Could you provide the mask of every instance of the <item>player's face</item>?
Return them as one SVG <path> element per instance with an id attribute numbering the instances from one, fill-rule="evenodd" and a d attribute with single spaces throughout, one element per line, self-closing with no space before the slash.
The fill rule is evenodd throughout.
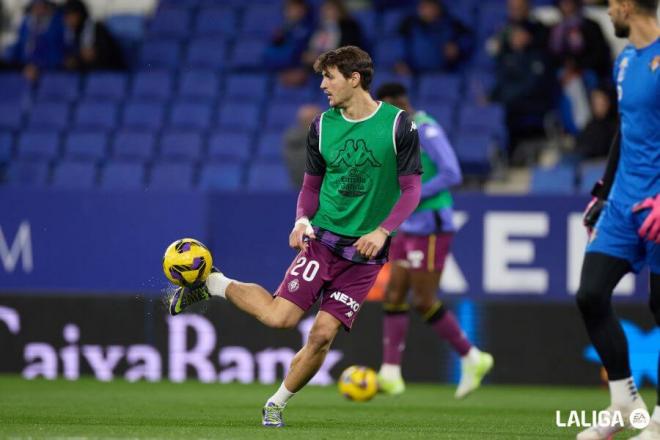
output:
<path id="1" fill-rule="evenodd" d="M 629 13 L 630 4 L 624 0 L 610 0 L 609 3 L 608 13 L 614 26 L 616 36 L 620 38 L 627 38 L 630 33 L 630 27 L 626 20 Z"/>
<path id="2" fill-rule="evenodd" d="M 337 68 L 333 66 L 323 72 L 323 79 L 320 86 L 328 98 L 329 104 L 332 107 L 342 107 L 352 97 L 354 90 L 353 84 L 355 81 L 355 77 L 345 78 Z"/>

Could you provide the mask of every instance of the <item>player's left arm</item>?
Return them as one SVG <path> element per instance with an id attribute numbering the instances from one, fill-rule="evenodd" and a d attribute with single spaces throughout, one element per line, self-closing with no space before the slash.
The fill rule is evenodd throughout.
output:
<path id="1" fill-rule="evenodd" d="M 358 251 L 367 258 L 371 258 L 378 254 L 384 245 L 387 238 L 393 230 L 397 229 L 405 219 L 409 217 L 419 204 L 421 191 L 421 165 L 419 141 L 417 129 L 410 116 L 406 112 L 401 112 L 397 121 L 395 137 L 397 158 L 397 169 L 398 179 L 401 191 L 401 195 L 389 214 L 377 229 L 359 238 L 355 245 Z"/>
<path id="2" fill-rule="evenodd" d="M 648 209 L 650 211 L 643 223 L 638 231 L 641 238 L 660 244 L 660 194 L 658 194 L 653 197 L 649 197 L 633 206 L 633 212 L 639 212 Z"/>
<path id="3" fill-rule="evenodd" d="M 437 174 L 432 178 L 422 184 L 421 193 L 421 199 L 429 198 L 462 182 L 462 173 L 457 158 L 451 145 L 444 131 L 440 126 L 430 125 L 423 125 L 419 130 L 419 136 L 423 139 L 425 151 L 437 167 Z"/>

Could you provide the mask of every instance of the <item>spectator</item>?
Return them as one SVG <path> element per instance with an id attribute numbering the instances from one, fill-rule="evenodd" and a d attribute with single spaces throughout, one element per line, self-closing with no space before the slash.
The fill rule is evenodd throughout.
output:
<path id="1" fill-rule="evenodd" d="M 312 36 L 307 50 L 304 55 L 304 61 L 308 66 L 312 66 L 318 56 L 325 52 L 339 47 L 351 45 L 361 47 L 362 45 L 362 35 L 360 26 L 350 15 L 343 1 L 344 0 L 325 0 L 321 5 L 319 22 Z"/>
<path id="2" fill-rule="evenodd" d="M 404 58 L 394 67 L 399 74 L 405 74 L 443 70 L 455 70 L 470 54 L 473 44 L 473 39 L 471 31 L 459 21 L 451 17 L 440 0 L 420 0 L 417 7 L 417 15 L 405 18 L 400 27 L 400 32 L 405 41 L 406 52 Z"/>
<path id="3" fill-rule="evenodd" d="M 65 37 L 66 49 L 65 68 L 72 70 L 92 70 L 97 69 L 116 70 L 125 68 L 120 48 L 108 29 L 103 23 L 93 21 L 89 16 L 88 9 L 81 0 L 67 0 L 64 6 L 64 19 L 66 27 Z"/>
<path id="4" fill-rule="evenodd" d="M 266 68 L 280 71 L 280 80 L 287 85 L 297 85 L 305 81 L 307 76 L 306 72 L 303 68 L 302 56 L 308 46 L 310 37 L 313 29 L 310 8 L 305 0 L 286 0 L 284 7 L 284 14 L 285 20 L 283 26 L 275 32 L 264 56 L 264 63 Z"/>
<path id="5" fill-rule="evenodd" d="M 581 133 L 577 136 L 575 151 L 580 159 L 588 159 L 603 158 L 607 157 L 613 139 L 616 133 L 618 124 L 616 114 L 616 109 L 613 104 L 614 100 L 612 94 L 605 88 L 597 88 L 591 91 L 590 98 L 592 118 Z"/>
<path id="6" fill-rule="evenodd" d="M 322 110 L 318 105 L 312 104 L 300 106 L 298 111 L 296 124 L 288 129 L 284 135 L 284 149 L 283 153 L 287 167 L 289 171 L 292 184 L 297 188 L 301 187 L 305 170 L 307 136 L 310 126 L 315 118 L 320 114 Z"/>
<path id="7" fill-rule="evenodd" d="M 507 4 L 508 18 L 507 22 L 503 29 L 491 38 L 488 43 L 489 53 L 495 57 L 513 51 L 508 43 L 510 34 L 515 27 L 522 27 L 532 36 L 532 46 L 545 52 L 548 44 L 548 29 L 542 24 L 530 16 L 529 0 L 508 0 Z"/>
<path id="8" fill-rule="evenodd" d="M 496 75 L 496 83 L 489 99 L 502 103 L 505 107 L 506 113 L 506 122 L 510 137 L 509 148 L 509 156 L 513 157 L 516 148 L 521 141 L 543 135 L 543 121 L 545 113 L 552 108 L 554 94 L 552 77 L 548 62 L 542 51 L 538 48 L 534 47 L 532 34 L 524 26 L 513 26 L 507 34 L 508 39 L 506 45 L 512 50 L 501 53 L 497 60 Z"/>
<path id="9" fill-rule="evenodd" d="M 34 0 L 27 6 L 25 16 L 20 26 L 16 42 L 8 49 L 6 58 L 11 65 L 22 69 L 25 77 L 34 82 L 38 77 L 41 70 L 61 68 L 64 58 L 64 25 L 61 13 L 56 8 L 54 4 L 47 0 Z"/>

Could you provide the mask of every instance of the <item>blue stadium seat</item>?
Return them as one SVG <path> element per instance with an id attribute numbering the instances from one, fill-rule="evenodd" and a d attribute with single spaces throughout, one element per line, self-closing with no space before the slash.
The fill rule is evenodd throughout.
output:
<path id="1" fill-rule="evenodd" d="M 188 46 L 186 54 L 186 62 L 187 66 L 195 68 L 202 68 L 216 70 L 221 70 L 227 68 L 227 57 L 226 42 L 217 38 L 204 37 L 192 40 Z"/>
<path id="2" fill-rule="evenodd" d="M 28 188 L 37 188 L 44 187 L 47 183 L 49 171 L 49 166 L 47 162 L 39 162 L 20 160 L 14 160 L 9 163 L 9 165 L 6 176 L 8 185 L 13 187 Z"/>
<path id="3" fill-rule="evenodd" d="M 382 38 L 377 42 L 374 53 L 374 60 L 380 69 L 391 69 L 397 62 L 402 60 L 404 55 L 404 45 L 402 39 L 397 37 Z"/>
<path id="4" fill-rule="evenodd" d="M 214 36 L 233 37 L 236 33 L 238 20 L 235 8 L 218 6 L 220 7 L 214 7 L 202 8 L 198 13 L 194 28 L 194 33 L 199 36 Z"/>
<path id="5" fill-rule="evenodd" d="M 30 83 L 19 73 L 0 73 L 0 102 L 4 103 L 6 102 L 13 101 L 20 102 L 29 97 L 30 91 Z"/>
<path id="6" fill-rule="evenodd" d="M 256 103 L 246 103 L 226 101 L 220 108 L 218 115 L 217 124 L 222 128 L 226 130 L 233 130 L 248 131 L 256 129 L 260 123 L 261 106 Z"/>
<path id="7" fill-rule="evenodd" d="M 80 102 L 77 107 L 75 114 L 75 124 L 76 128 L 81 129 L 111 130 L 114 129 L 118 119 L 118 107 L 116 103 L 110 102 Z"/>
<path id="8" fill-rule="evenodd" d="M 267 46 L 265 40 L 258 38 L 251 38 L 249 39 L 242 39 L 237 41 L 231 54 L 229 63 L 232 68 L 237 69 L 254 69 L 263 68 L 263 55 Z"/>
<path id="9" fill-rule="evenodd" d="M 452 104 L 458 101 L 462 95 L 461 90 L 462 84 L 461 77 L 457 75 L 447 74 L 424 74 L 419 80 L 419 85 L 418 96 L 427 99 L 434 99 L 441 100 L 447 104 Z"/>
<path id="10" fill-rule="evenodd" d="M 131 91 L 132 98 L 143 98 L 152 101 L 157 101 L 161 102 L 168 99 L 174 86 L 172 75 L 169 71 L 158 70 L 156 71 L 142 71 L 134 75 L 133 80 L 133 85 Z"/>
<path id="11" fill-rule="evenodd" d="M 56 188 L 63 189 L 89 189 L 94 187 L 96 178 L 96 167 L 94 163 L 90 162 L 64 161 L 60 161 L 54 168 L 52 181 L 51 185 Z"/>
<path id="12" fill-rule="evenodd" d="M 167 7 L 158 9 L 151 21 L 149 28 L 149 33 L 151 37 L 168 37 L 182 39 L 186 37 L 190 31 L 191 16 L 189 10 L 186 8 Z"/>
<path id="13" fill-rule="evenodd" d="M 192 100 L 209 101 L 215 100 L 219 91 L 219 79 L 217 74 L 212 70 L 190 70 L 182 73 L 179 79 L 179 86 L 178 91 L 179 97 Z"/>
<path id="14" fill-rule="evenodd" d="M 79 77 L 77 74 L 57 73 L 45 73 L 40 80 L 37 90 L 37 97 L 39 100 L 60 101 L 65 101 L 70 102 L 76 100 L 79 94 Z"/>
<path id="15" fill-rule="evenodd" d="M 161 0 L 159 3 L 159 7 L 164 8 L 171 7 L 175 7 L 191 9 L 195 9 L 201 6 L 206 0 Z"/>
<path id="16" fill-rule="evenodd" d="M 58 132 L 49 131 L 45 132 L 37 131 L 26 131 L 21 133 L 18 143 L 17 153 L 19 158 L 24 159 L 42 160 L 45 161 L 55 158 L 59 152 L 60 140 Z"/>
<path id="17" fill-rule="evenodd" d="M 188 190 L 192 188 L 193 184 L 193 177 L 194 169 L 192 164 L 182 163 L 157 163 L 151 168 L 151 173 L 149 187 L 151 189 L 184 190 Z"/>
<path id="18" fill-rule="evenodd" d="M 589 194 L 597 181 L 601 180 L 604 174 L 606 166 L 606 159 L 601 161 L 593 162 L 586 162 L 580 165 L 580 179 L 579 192 L 583 194 Z"/>
<path id="19" fill-rule="evenodd" d="M 531 185 L 531 192 L 538 194 L 542 193 L 547 194 L 572 194 L 575 190 L 575 169 L 571 166 L 558 166 L 551 168 L 535 168 L 532 170 Z"/>
<path id="20" fill-rule="evenodd" d="M 496 78 L 494 74 L 487 71 L 477 70 L 466 77 L 466 93 L 467 101 L 471 103 L 475 103 L 489 95 L 495 84 Z"/>
<path id="21" fill-rule="evenodd" d="M 268 108 L 266 115 L 265 127 L 269 130 L 275 130 L 282 131 L 292 125 L 296 122 L 296 115 L 300 105 L 296 103 L 288 103 L 272 102 Z"/>
<path id="22" fill-rule="evenodd" d="M 497 138 L 501 141 L 505 140 L 506 134 L 504 110 L 502 106 L 493 104 L 485 106 L 474 106 L 468 105 L 461 108 L 459 115 L 459 129 L 463 132 L 471 131 L 488 134 Z"/>
<path id="23" fill-rule="evenodd" d="M 160 156 L 162 159 L 176 161 L 195 162 L 201 158 L 202 148 L 202 140 L 201 136 L 198 132 L 188 131 L 167 131 L 161 136 L 160 143 Z"/>
<path id="24" fill-rule="evenodd" d="M 121 101 L 126 94 L 128 78 L 125 74 L 105 72 L 90 73 L 87 77 L 84 93 L 86 99 L 92 99 L 108 101 Z"/>
<path id="25" fill-rule="evenodd" d="M 100 187 L 106 189 L 141 189 L 144 187 L 145 177 L 144 167 L 141 163 L 127 162 L 108 162 L 101 171 Z"/>
<path id="26" fill-rule="evenodd" d="M 201 171 L 199 185 L 200 188 L 206 190 L 235 190 L 241 187 L 242 181 L 243 169 L 241 165 L 228 163 L 226 164 L 208 164 L 204 165 Z"/>
<path id="27" fill-rule="evenodd" d="M 0 101 L 0 130 L 5 130 L 9 131 L 20 130 L 22 123 L 22 112 L 21 107 L 19 102 L 14 102 Z"/>
<path id="28" fill-rule="evenodd" d="M 506 22 L 507 18 L 507 9 L 501 4 L 484 2 L 484 5 L 479 4 L 476 31 L 478 40 L 482 41 L 491 36 L 500 30 Z"/>
<path id="29" fill-rule="evenodd" d="M 370 90 L 372 90 L 374 94 L 374 98 L 379 87 L 386 83 L 399 83 L 405 86 L 410 97 L 414 96 L 413 84 L 413 77 L 409 76 L 403 76 L 392 73 L 385 71 L 381 72 L 377 72 L 374 76 Z"/>
<path id="30" fill-rule="evenodd" d="M 108 143 L 108 137 L 106 133 L 102 131 L 74 131 L 69 132 L 64 144 L 64 148 L 66 157 L 72 159 L 80 160 L 99 161 L 105 157 Z"/>
<path id="31" fill-rule="evenodd" d="M 64 130 L 69 124 L 69 105 L 65 102 L 36 102 L 32 108 L 29 115 L 29 121 L 28 125 L 30 129 L 37 130 Z"/>
<path id="32" fill-rule="evenodd" d="M 272 131 L 262 134 L 257 145 L 257 159 L 264 161 L 274 161 L 281 162 L 283 159 L 283 133 L 279 131 Z"/>
<path id="33" fill-rule="evenodd" d="M 451 106 L 436 102 L 430 104 L 424 101 L 419 103 L 417 108 L 426 112 L 440 124 L 448 135 L 452 135 L 455 124 L 454 123 L 454 114 L 453 107 Z"/>
<path id="34" fill-rule="evenodd" d="M 358 22 L 361 28 L 363 34 L 369 42 L 375 41 L 378 37 L 378 15 L 375 11 L 370 8 L 358 10 L 352 14 L 354 19 Z"/>
<path id="35" fill-rule="evenodd" d="M 164 118 L 164 110 L 163 105 L 160 104 L 137 101 L 135 102 L 129 102 L 125 105 L 122 120 L 122 128 L 139 129 L 158 130 L 162 127 Z"/>
<path id="36" fill-rule="evenodd" d="M 154 132 L 144 131 L 139 131 L 121 130 L 114 137 L 112 148 L 114 158 L 127 161 L 132 160 L 136 160 L 142 162 L 149 160 L 153 157 L 155 152 L 156 138 Z"/>
<path id="37" fill-rule="evenodd" d="M 236 162 L 243 162 L 248 160 L 251 154 L 251 136 L 246 133 L 217 132 L 210 136 L 208 144 L 208 159 L 213 160 L 222 161 L 226 160 Z"/>
<path id="38" fill-rule="evenodd" d="M 257 36 L 264 40 L 272 36 L 274 32 L 282 23 L 282 13 L 281 6 L 276 4 L 267 5 L 250 5 L 245 9 L 243 19 L 241 30 L 241 34 L 246 35 Z"/>
<path id="39" fill-rule="evenodd" d="M 412 10 L 405 8 L 397 8 L 384 11 L 382 15 L 382 22 L 381 33 L 383 37 L 395 37 L 399 35 L 399 29 L 402 21 L 408 16 L 415 13 L 414 9 Z"/>
<path id="40" fill-rule="evenodd" d="M 211 120 L 211 115 L 212 109 L 209 103 L 180 102 L 173 105 L 171 109 L 169 121 L 169 127 L 179 129 L 187 130 L 191 129 L 200 130 L 205 130 L 209 127 Z"/>
<path id="41" fill-rule="evenodd" d="M 11 159 L 13 154 L 13 141 L 14 143 L 13 137 L 10 133 L 6 133 L 0 132 L 0 164 L 8 163 Z"/>
<path id="42" fill-rule="evenodd" d="M 170 40 L 148 40 L 142 45 L 140 56 L 140 67 L 152 69 L 156 68 L 173 69 L 178 67 L 181 57 L 181 46 L 179 42 Z"/>
<path id="43" fill-rule="evenodd" d="M 311 85 L 311 81 L 303 86 L 297 87 L 288 87 L 284 85 L 279 81 L 276 80 L 273 91 L 273 99 L 280 102 L 296 103 L 301 104 L 316 101 L 321 92 L 316 83 L 314 89 Z"/>
<path id="44" fill-rule="evenodd" d="M 462 167 L 464 174 L 481 175 L 485 175 L 489 173 L 491 168 L 490 160 L 492 149 L 492 138 L 484 134 L 474 134 L 469 132 L 458 134 L 453 144 L 456 152 L 457 157 Z"/>
<path id="45" fill-rule="evenodd" d="M 266 95 L 269 81 L 267 76 L 263 74 L 232 74 L 227 77 L 225 86 L 226 92 L 226 97 L 233 100 L 240 99 L 246 101 L 260 101 L 264 99 Z"/>
<path id="46" fill-rule="evenodd" d="M 275 192 L 293 190 L 289 174 L 285 167 L 281 164 L 263 163 L 254 163 L 249 171 L 248 188 L 252 190 L 256 190 L 264 192 Z"/>

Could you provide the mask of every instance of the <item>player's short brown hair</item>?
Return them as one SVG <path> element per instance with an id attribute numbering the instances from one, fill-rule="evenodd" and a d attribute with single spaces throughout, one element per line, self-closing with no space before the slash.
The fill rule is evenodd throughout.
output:
<path id="1" fill-rule="evenodd" d="M 353 72 L 359 73 L 361 78 L 360 85 L 364 90 L 368 90 L 372 80 L 374 71 L 373 62 L 368 53 L 356 46 L 344 46 L 321 54 L 314 63 L 314 70 L 318 73 L 322 73 L 331 67 L 336 67 L 345 78 L 350 78 Z"/>

